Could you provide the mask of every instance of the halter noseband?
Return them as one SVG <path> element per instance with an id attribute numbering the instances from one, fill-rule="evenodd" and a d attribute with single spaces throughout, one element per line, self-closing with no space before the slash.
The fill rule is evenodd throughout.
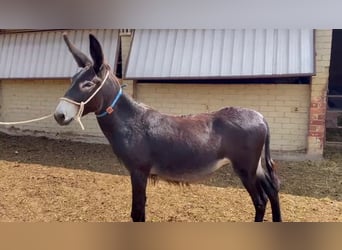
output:
<path id="1" fill-rule="evenodd" d="M 61 97 L 60 100 L 63 100 L 76 105 L 80 106 L 79 110 L 75 117 L 75 119 L 80 125 L 82 129 L 83 130 L 84 130 L 84 126 L 81 121 L 81 118 L 84 110 L 84 106 L 89 102 L 90 102 L 95 95 L 99 92 L 104 85 L 109 76 L 109 72 L 108 70 L 105 77 L 103 80 L 100 85 L 92 95 L 85 101 L 77 102 L 73 100 L 66 97 Z M 122 89 L 120 85 L 120 89 L 117 95 L 111 105 L 102 113 L 96 116 L 99 117 L 97 118 L 102 117 L 113 112 L 113 108 L 117 102 L 119 98 L 122 94 Z"/>

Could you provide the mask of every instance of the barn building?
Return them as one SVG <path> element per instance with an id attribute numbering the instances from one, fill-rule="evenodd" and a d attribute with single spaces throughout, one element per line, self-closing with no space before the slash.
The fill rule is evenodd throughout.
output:
<path id="1" fill-rule="evenodd" d="M 290 29 L 282 29 L 170 30 L 124 30 L 100 29 L 98 30 L 68 30 L 69 38 L 83 51 L 88 53 L 88 35 L 90 31 L 96 35 L 103 46 L 106 59 L 121 80 L 128 85 L 124 90 L 133 96 L 137 101 L 145 103 L 165 113 L 178 114 L 209 112 L 225 106 L 240 106 L 256 109 L 266 116 L 271 129 L 271 149 L 284 155 L 299 153 L 303 156 L 320 158 L 324 153 L 326 105 L 331 50 L 332 30 Z M 63 30 L 0 30 L 0 122 L 26 120 L 53 113 L 59 99 L 67 89 L 70 83 L 70 77 L 77 71 L 77 67 L 65 45 L 62 36 Z M 38 122 L 22 125 L 0 126 L 0 131 L 11 134 L 26 134 L 92 142 L 107 143 L 98 126 L 94 115 L 89 115 L 83 118 L 86 129 L 82 131 L 77 123 L 62 128 L 51 118 Z"/>

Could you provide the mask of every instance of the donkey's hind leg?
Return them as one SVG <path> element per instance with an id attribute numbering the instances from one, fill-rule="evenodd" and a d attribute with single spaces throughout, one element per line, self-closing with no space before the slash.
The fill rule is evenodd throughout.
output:
<path id="1" fill-rule="evenodd" d="M 272 183 L 272 181 L 268 175 L 263 175 L 265 176 L 259 177 L 259 178 L 262 188 L 267 195 L 270 200 L 272 212 L 272 218 L 273 222 L 280 222 L 282 221 L 281 214 L 279 198 L 278 190 L 275 184 Z"/>
<path id="2" fill-rule="evenodd" d="M 267 201 L 267 198 L 261 187 L 256 174 L 256 167 L 259 162 L 251 162 L 243 161 L 245 162 L 234 163 L 233 161 L 233 166 L 235 171 L 239 176 L 244 186 L 248 192 L 253 202 L 255 210 L 255 217 L 254 222 L 262 222 L 265 214 Z"/>

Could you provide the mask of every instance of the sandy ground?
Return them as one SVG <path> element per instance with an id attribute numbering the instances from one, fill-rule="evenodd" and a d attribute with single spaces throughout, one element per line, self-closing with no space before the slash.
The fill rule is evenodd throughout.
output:
<path id="1" fill-rule="evenodd" d="M 10 136 L 0 133 L 0 221 L 29 221 L 33 222 L 48 221 L 104 221 L 109 222 L 130 221 L 131 189 L 129 178 L 125 169 L 122 165 L 118 164 L 108 145 L 90 144 L 31 137 L 20 137 Z M 212 221 L 232 222 L 237 221 L 253 221 L 254 211 L 251 200 L 230 167 L 224 167 L 208 179 L 198 184 L 193 184 L 188 187 L 172 185 L 161 181 L 154 185 L 149 183 L 146 215 L 148 221 L 199 221 L 203 222 Z M 278 162 L 279 173 L 282 183 L 280 195 L 283 217 L 284 221 L 337 221 L 342 222 L 342 153 L 329 150 L 324 161 L 318 162 L 307 161 L 303 162 Z M 264 220 L 272 221 L 269 206 Z"/>

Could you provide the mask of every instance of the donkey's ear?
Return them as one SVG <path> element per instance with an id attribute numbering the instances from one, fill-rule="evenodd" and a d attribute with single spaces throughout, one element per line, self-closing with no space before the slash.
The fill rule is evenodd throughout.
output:
<path id="1" fill-rule="evenodd" d="M 99 73 L 100 69 L 100 68 L 104 62 L 104 57 L 101 45 L 94 35 L 93 34 L 89 34 L 90 44 L 90 53 L 93 60 L 93 66 L 96 73 L 96 74 Z"/>
<path id="2" fill-rule="evenodd" d="M 79 67 L 84 67 L 92 64 L 91 60 L 82 52 L 73 45 L 70 41 L 67 35 L 67 33 L 63 33 L 63 37 L 66 44 L 67 45 L 69 50 L 72 54 Z"/>

